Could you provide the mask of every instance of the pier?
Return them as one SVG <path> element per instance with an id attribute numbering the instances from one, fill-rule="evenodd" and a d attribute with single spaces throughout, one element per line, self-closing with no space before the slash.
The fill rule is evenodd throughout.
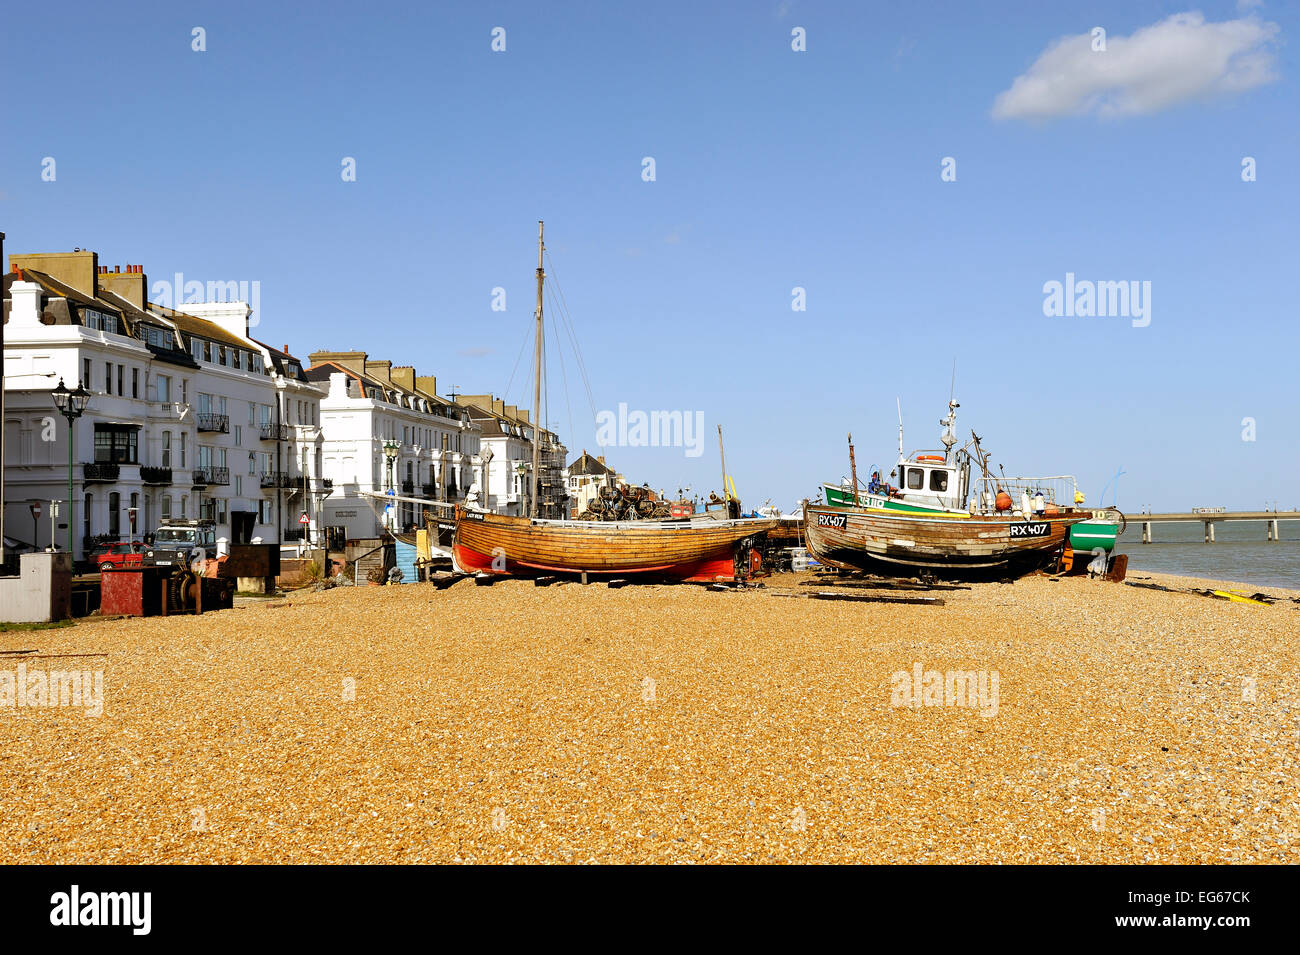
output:
<path id="1" fill-rule="evenodd" d="M 1275 511 L 1252 511 L 1230 512 L 1225 509 L 1211 508 L 1200 508 L 1187 512 L 1145 513 L 1129 516 L 1130 522 L 1141 522 L 1142 543 L 1153 543 L 1153 525 L 1157 523 L 1203 523 L 1205 543 L 1215 542 L 1214 525 L 1219 522 L 1242 521 L 1263 521 L 1266 526 L 1267 540 L 1271 542 L 1279 541 L 1279 522 L 1284 521 L 1300 521 L 1300 511 L 1283 512 Z"/>

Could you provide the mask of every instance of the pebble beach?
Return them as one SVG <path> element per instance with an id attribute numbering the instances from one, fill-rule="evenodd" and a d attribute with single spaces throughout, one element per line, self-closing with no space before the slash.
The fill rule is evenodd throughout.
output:
<path id="1" fill-rule="evenodd" d="M 103 666 L 104 713 L 94 717 L 72 708 L 0 707 L 0 839 L 13 863 L 716 862 L 1279 863 L 1300 861 L 1300 698 L 1300 592 L 1238 585 L 1283 598 L 1266 608 L 1073 577 L 1036 577 L 930 593 L 943 605 L 827 601 L 778 596 L 816 591 L 812 574 L 780 574 L 751 589 L 718 592 L 695 586 L 535 585 L 519 580 L 306 591 L 195 617 L 84 620 L 64 629 L 0 632 L 1 667 Z M 928 698 L 912 675 L 981 673 L 990 696 L 978 703 Z M 1130 580 L 1176 587 L 1211 585 L 1130 569 Z"/>

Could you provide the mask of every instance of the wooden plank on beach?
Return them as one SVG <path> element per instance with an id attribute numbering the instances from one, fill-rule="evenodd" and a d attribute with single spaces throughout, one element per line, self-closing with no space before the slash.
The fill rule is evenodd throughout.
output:
<path id="1" fill-rule="evenodd" d="M 957 590 L 971 590 L 970 585 L 946 584 L 926 584 L 913 581 L 895 581 L 883 580 L 842 580 L 820 581 L 803 581 L 798 584 L 804 587 L 839 587 L 918 591 L 942 590 L 946 591 Z"/>
<path id="2" fill-rule="evenodd" d="M 809 592 L 780 591 L 771 589 L 763 591 L 771 596 L 857 602 L 866 602 L 942 606 L 946 603 L 943 598 L 936 597 L 872 594 L 838 593 L 830 591 Z"/>

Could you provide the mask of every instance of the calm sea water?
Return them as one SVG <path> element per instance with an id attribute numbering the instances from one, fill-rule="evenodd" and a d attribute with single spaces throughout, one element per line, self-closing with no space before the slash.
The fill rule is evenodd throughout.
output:
<path id="1" fill-rule="evenodd" d="M 1118 539 L 1117 552 L 1128 554 L 1130 572 L 1142 570 L 1271 586 L 1300 589 L 1300 520 L 1284 520 L 1279 523 L 1281 541 L 1267 542 L 1265 522 L 1246 521 L 1215 524 L 1215 543 L 1205 544 L 1203 524 L 1158 523 L 1153 526 L 1154 543 L 1142 544 L 1140 517 L 1132 516 L 1125 534 Z"/>

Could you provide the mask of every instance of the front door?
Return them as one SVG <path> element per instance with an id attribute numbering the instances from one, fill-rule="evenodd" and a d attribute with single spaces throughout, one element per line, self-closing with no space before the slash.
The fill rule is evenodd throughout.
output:
<path id="1" fill-rule="evenodd" d="M 251 511 L 231 511 L 232 542 L 236 544 L 246 544 L 251 542 L 257 514 Z"/>

